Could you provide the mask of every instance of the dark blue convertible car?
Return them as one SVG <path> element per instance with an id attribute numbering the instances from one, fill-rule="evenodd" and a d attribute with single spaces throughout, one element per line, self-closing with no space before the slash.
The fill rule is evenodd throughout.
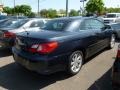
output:
<path id="1" fill-rule="evenodd" d="M 16 62 L 20 64 L 26 68 L 33 71 L 36 71 L 43 74 L 47 74 L 54 73 L 54 72 L 66 70 L 69 74 L 73 75 L 77 74 L 80 70 L 85 60 L 101 50 L 107 47 L 108 48 L 113 48 L 115 43 L 115 35 L 112 31 L 110 27 L 105 25 L 102 22 L 95 18 L 85 17 L 65 17 L 67 18 L 63 18 L 55 19 L 50 21 L 43 27 L 41 31 L 34 31 L 24 32 L 20 34 L 17 36 L 15 45 L 12 50 L 13 52 L 13 56 Z"/>

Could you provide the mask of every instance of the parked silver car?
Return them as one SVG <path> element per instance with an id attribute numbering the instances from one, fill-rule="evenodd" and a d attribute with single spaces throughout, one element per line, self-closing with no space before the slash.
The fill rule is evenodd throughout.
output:
<path id="1" fill-rule="evenodd" d="M 18 34 L 25 31 L 34 30 L 34 31 L 37 30 L 37 31 L 41 29 L 40 28 L 44 26 L 44 24 L 49 20 L 47 19 L 42 19 L 44 18 L 37 19 L 39 18 L 36 18 L 32 19 L 19 19 L 15 22 L 9 25 L 2 28 L 0 28 L 0 49 L 9 48 L 11 48 L 13 46 L 16 35 L 17 34 Z"/>
<path id="2" fill-rule="evenodd" d="M 111 27 L 113 31 L 116 36 L 117 39 L 120 39 L 120 23 L 112 23 L 114 24 L 109 24 Z"/>

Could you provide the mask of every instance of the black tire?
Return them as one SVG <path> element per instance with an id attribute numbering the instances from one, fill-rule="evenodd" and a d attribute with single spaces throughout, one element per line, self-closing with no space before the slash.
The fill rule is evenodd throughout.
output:
<path id="1" fill-rule="evenodd" d="M 81 70 L 83 62 L 83 53 L 80 51 L 74 51 L 69 57 L 69 61 L 67 69 L 68 74 L 71 75 L 75 75 Z M 73 57 L 75 59 L 75 56 L 77 58 L 75 62 L 75 60 L 73 60 Z M 74 67 L 76 68 L 76 70 L 71 69 Z M 79 57 L 76 56 L 77 54 L 78 56 Z M 74 64 L 74 65 L 71 64 L 75 63 Z M 78 60 L 78 58 L 79 58 L 79 59 Z M 78 61 L 78 62 L 77 63 L 77 61 Z M 76 64 L 76 65 L 75 66 L 75 64 Z M 77 67 L 78 67 L 79 68 L 77 68 Z"/>
<path id="2" fill-rule="evenodd" d="M 115 34 L 112 34 L 111 37 L 109 44 L 108 49 L 110 49 L 114 48 L 115 44 L 116 37 Z"/>

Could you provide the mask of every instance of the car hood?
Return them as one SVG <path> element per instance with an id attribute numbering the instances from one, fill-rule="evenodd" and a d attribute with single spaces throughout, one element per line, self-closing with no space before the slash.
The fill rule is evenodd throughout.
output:
<path id="1" fill-rule="evenodd" d="M 116 18 L 103 18 L 103 20 L 116 20 Z"/>

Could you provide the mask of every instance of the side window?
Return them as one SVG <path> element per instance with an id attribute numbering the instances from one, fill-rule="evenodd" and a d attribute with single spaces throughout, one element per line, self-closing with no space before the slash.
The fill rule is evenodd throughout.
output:
<path id="1" fill-rule="evenodd" d="M 86 20 L 82 22 L 80 26 L 80 30 L 87 30 L 92 29 L 90 25 L 91 21 L 90 23 L 90 20 Z"/>
<path id="2" fill-rule="evenodd" d="M 35 21 L 31 23 L 30 27 L 37 27 L 38 25 L 36 21 Z"/>
<path id="3" fill-rule="evenodd" d="M 30 27 L 43 27 L 44 23 L 45 22 L 39 21 L 35 21 L 31 23 Z"/>
<path id="4" fill-rule="evenodd" d="M 38 25 L 38 27 L 43 27 L 44 26 L 44 22 L 42 21 L 37 21 Z"/>
<path id="5" fill-rule="evenodd" d="M 104 24 L 98 20 L 94 19 L 91 19 L 91 21 L 90 25 L 92 29 L 97 30 L 102 30 L 100 29 L 104 27 Z"/>

